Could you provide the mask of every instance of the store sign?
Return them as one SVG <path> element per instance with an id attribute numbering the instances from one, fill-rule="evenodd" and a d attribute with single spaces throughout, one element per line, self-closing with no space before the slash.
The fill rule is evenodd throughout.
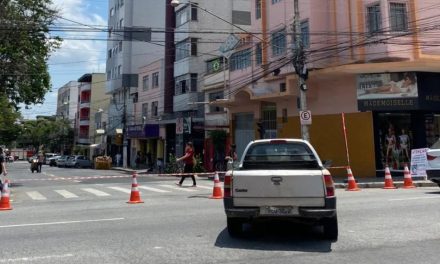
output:
<path id="1" fill-rule="evenodd" d="M 144 136 L 144 134 L 143 125 L 132 125 L 127 127 L 127 134 L 129 138 L 143 138 Z"/>
<path id="2" fill-rule="evenodd" d="M 426 169 L 430 168 L 429 167 L 426 154 L 428 149 L 429 148 L 422 148 L 420 149 L 412 149 L 411 152 L 411 166 L 410 170 L 412 178 L 413 177 L 422 177 L 426 178 L 427 174 L 426 173 Z"/>
<path id="3" fill-rule="evenodd" d="M 365 74 L 358 75 L 357 80 L 357 91 L 358 107 L 360 111 L 377 110 L 403 110 L 418 109 L 418 89 L 416 73 L 412 72 L 407 72 L 403 73 L 387 73 Z"/>

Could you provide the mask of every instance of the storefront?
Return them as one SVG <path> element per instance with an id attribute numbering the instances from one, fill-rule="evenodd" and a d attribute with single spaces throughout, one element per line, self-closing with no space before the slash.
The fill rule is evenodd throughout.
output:
<path id="1" fill-rule="evenodd" d="M 387 164 L 395 172 L 401 172 L 406 164 L 410 162 L 412 149 L 424 148 L 429 147 L 437 140 L 440 133 L 440 90 L 438 86 L 440 82 L 440 73 L 414 72 L 405 72 L 403 73 L 360 74 L 357 79 L 357 89 L 358 107 L 360 111 L 372 111 L 373 117 L 376 167 L 377 175 L 383 175 L 383 170 Z"/>
<path id="2" fill-rule="evenodd" d="M 139 161 L 138 168 L 148 168 L 153 167 L 156 163 L 157 159 L 163 159 L 163 151 L 164 147 L 163 141 L 160 136 L 160 130 L 158 124 L 146 124 L 144 125 L 136 125 L 128 126 L 127 131 L 128 136 L 131 140 L 130 154 L 132 158 L 130 165 L 135 168 L 136 164 L 136 157 L 139 157 Z"/>

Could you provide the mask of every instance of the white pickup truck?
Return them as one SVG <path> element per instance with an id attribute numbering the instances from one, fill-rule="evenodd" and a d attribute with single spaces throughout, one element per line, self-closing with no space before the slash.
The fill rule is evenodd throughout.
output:
<path id="1" fill-rule="evenodd" d="M 282 218 L 305 223 L 322 225 L 325 239 L 338 240 L 338 225 L 336 209 L 336 201 L 334 184 L 330 172 L 325 168 L 313 147 L 306 141 L 298 139 L 264 139 L 250 142 L 245 150 L 238 167 L 226 173 L 224 181 L 224 206 L 227 218 L 227 228 L 230 236 L 239 236 L 242 232 L 242 224 L 257 219 L 265 219 Z"/>

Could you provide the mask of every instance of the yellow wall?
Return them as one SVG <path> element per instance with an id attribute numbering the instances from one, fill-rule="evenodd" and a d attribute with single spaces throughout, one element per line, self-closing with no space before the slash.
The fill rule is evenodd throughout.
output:
<path id="1" fill-rule="evenodd" d="M 375 177 L 375 154 L 374 147 L 373 118 L 370 112 L 354 113 L 345 114 L 347 137 L 351 168 L 355 177 Z M 347 158 L 342 123 L 342 116 L 339 114 L 331 115 L 319 115 L 312 117 L 312 124 L 310 127 L 310 141 L 317 151 L 322 160 L 332 160 L 332 166 L 347 166 Z M 282 123 L 283 125 L 278 131 L 279 137 L 287 137 L 300 138 L 301 134 L 299 117 L 289 117 L 288 123 Z M 346 169 L 331 169 L 332 175 L 343 177 L 347 176 Z M 281 124 L 282 120 L 278 118 L 277 122 Z"/>

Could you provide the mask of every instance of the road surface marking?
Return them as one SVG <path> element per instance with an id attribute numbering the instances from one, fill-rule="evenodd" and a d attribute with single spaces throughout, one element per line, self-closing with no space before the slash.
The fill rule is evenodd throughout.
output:
<path id="1" fill-rule="evenodd" d="M 150 191 L 161 193 L 167 193 L 171 191 L 163 190 L 159 189 L 150 187 L 143 186 L 139 186 L 138 188 Z"/>
<path id="2" fill-rule="evenodd" d="M 28 262 L 35 261 L 37 261 L 51 259 L 55 259 L 72 257 L 75 255 L 71 254 L 65 254 L 63 255 L 58 255 L 40 256 L 30 257 L 26 257 L 11 259 L 0 259 L 0 263 L 21 262 L 28 261 Z"/>
<path id="3" fill-rule="evenodd" d="M 20 227 L 39 226 L 57 225 L 66 224 L 73 224 L 82 223 L 97 222 L 116 221 L 126 220 L 124 219 L 126 218 L 110 218 L 108 219 L 102 219 L 82 220 L 70 221 L 52 222 L 38 223 L 24 224 L 10 225 L 6 225 L 0 226 L 0 228 L 5 228 Z"/>
<path id="4" fill-rule="evenodd" d="M 107 187 L 107 188 L 115 190 L 129 194 L 130 192 L 131 194 L 131 190 L 126 188 L 118 187 Z"/>
<path id="5" fill-rule="evenodd" d="M 36 191 L 29 191 L 31 192 L 26 192 L 26 193 L 31 199 L 36 200 L 47 200 L 47 198 L 40 193 Z"/>
<path id="6" fill-rule="evenodd" d="M 56 192 L 65 198 L 69 199 L 72 198 L 78 198 L 78 196 L 66 190 L 55 190 L 55 192 Z"/>
<path id="7" fill-rule="evenodd" d="M 212 187 L 204 186 L 198 185 L 197 184 L 197 188 L 207 189 L 211 190 L 214 188 Z"/>
<path id="8" fill-rule="evenodd" d="M 389 201 L 401 201 L 414 200 L 431 199 L 440 199 L 440 196 L 427 196 L 429 197 L 423 196 L 425 197 L 417 197 L 407 198 L 393 199 L 389 199 Z"/>
<path id="9" fill-rule="evenodd" d="M 190 192 L 194 192 L 197 190 L 192 189 L 188 189 L 192 187 L 185 188 L 186 187 L 182 187 L 184 188 L 175 186 L 169 185 L 159 185 L 159 186 L 172 189 L 182 191 Z"/>
<path id="10" fill-rule="evenodd" d="M 91 193 L 97 196 L 103 197 L 104 196 L 110 196 L 110 194 L 104 192 L 93 188 L 83 188 L 81 189 L 87 192 Z"/>

